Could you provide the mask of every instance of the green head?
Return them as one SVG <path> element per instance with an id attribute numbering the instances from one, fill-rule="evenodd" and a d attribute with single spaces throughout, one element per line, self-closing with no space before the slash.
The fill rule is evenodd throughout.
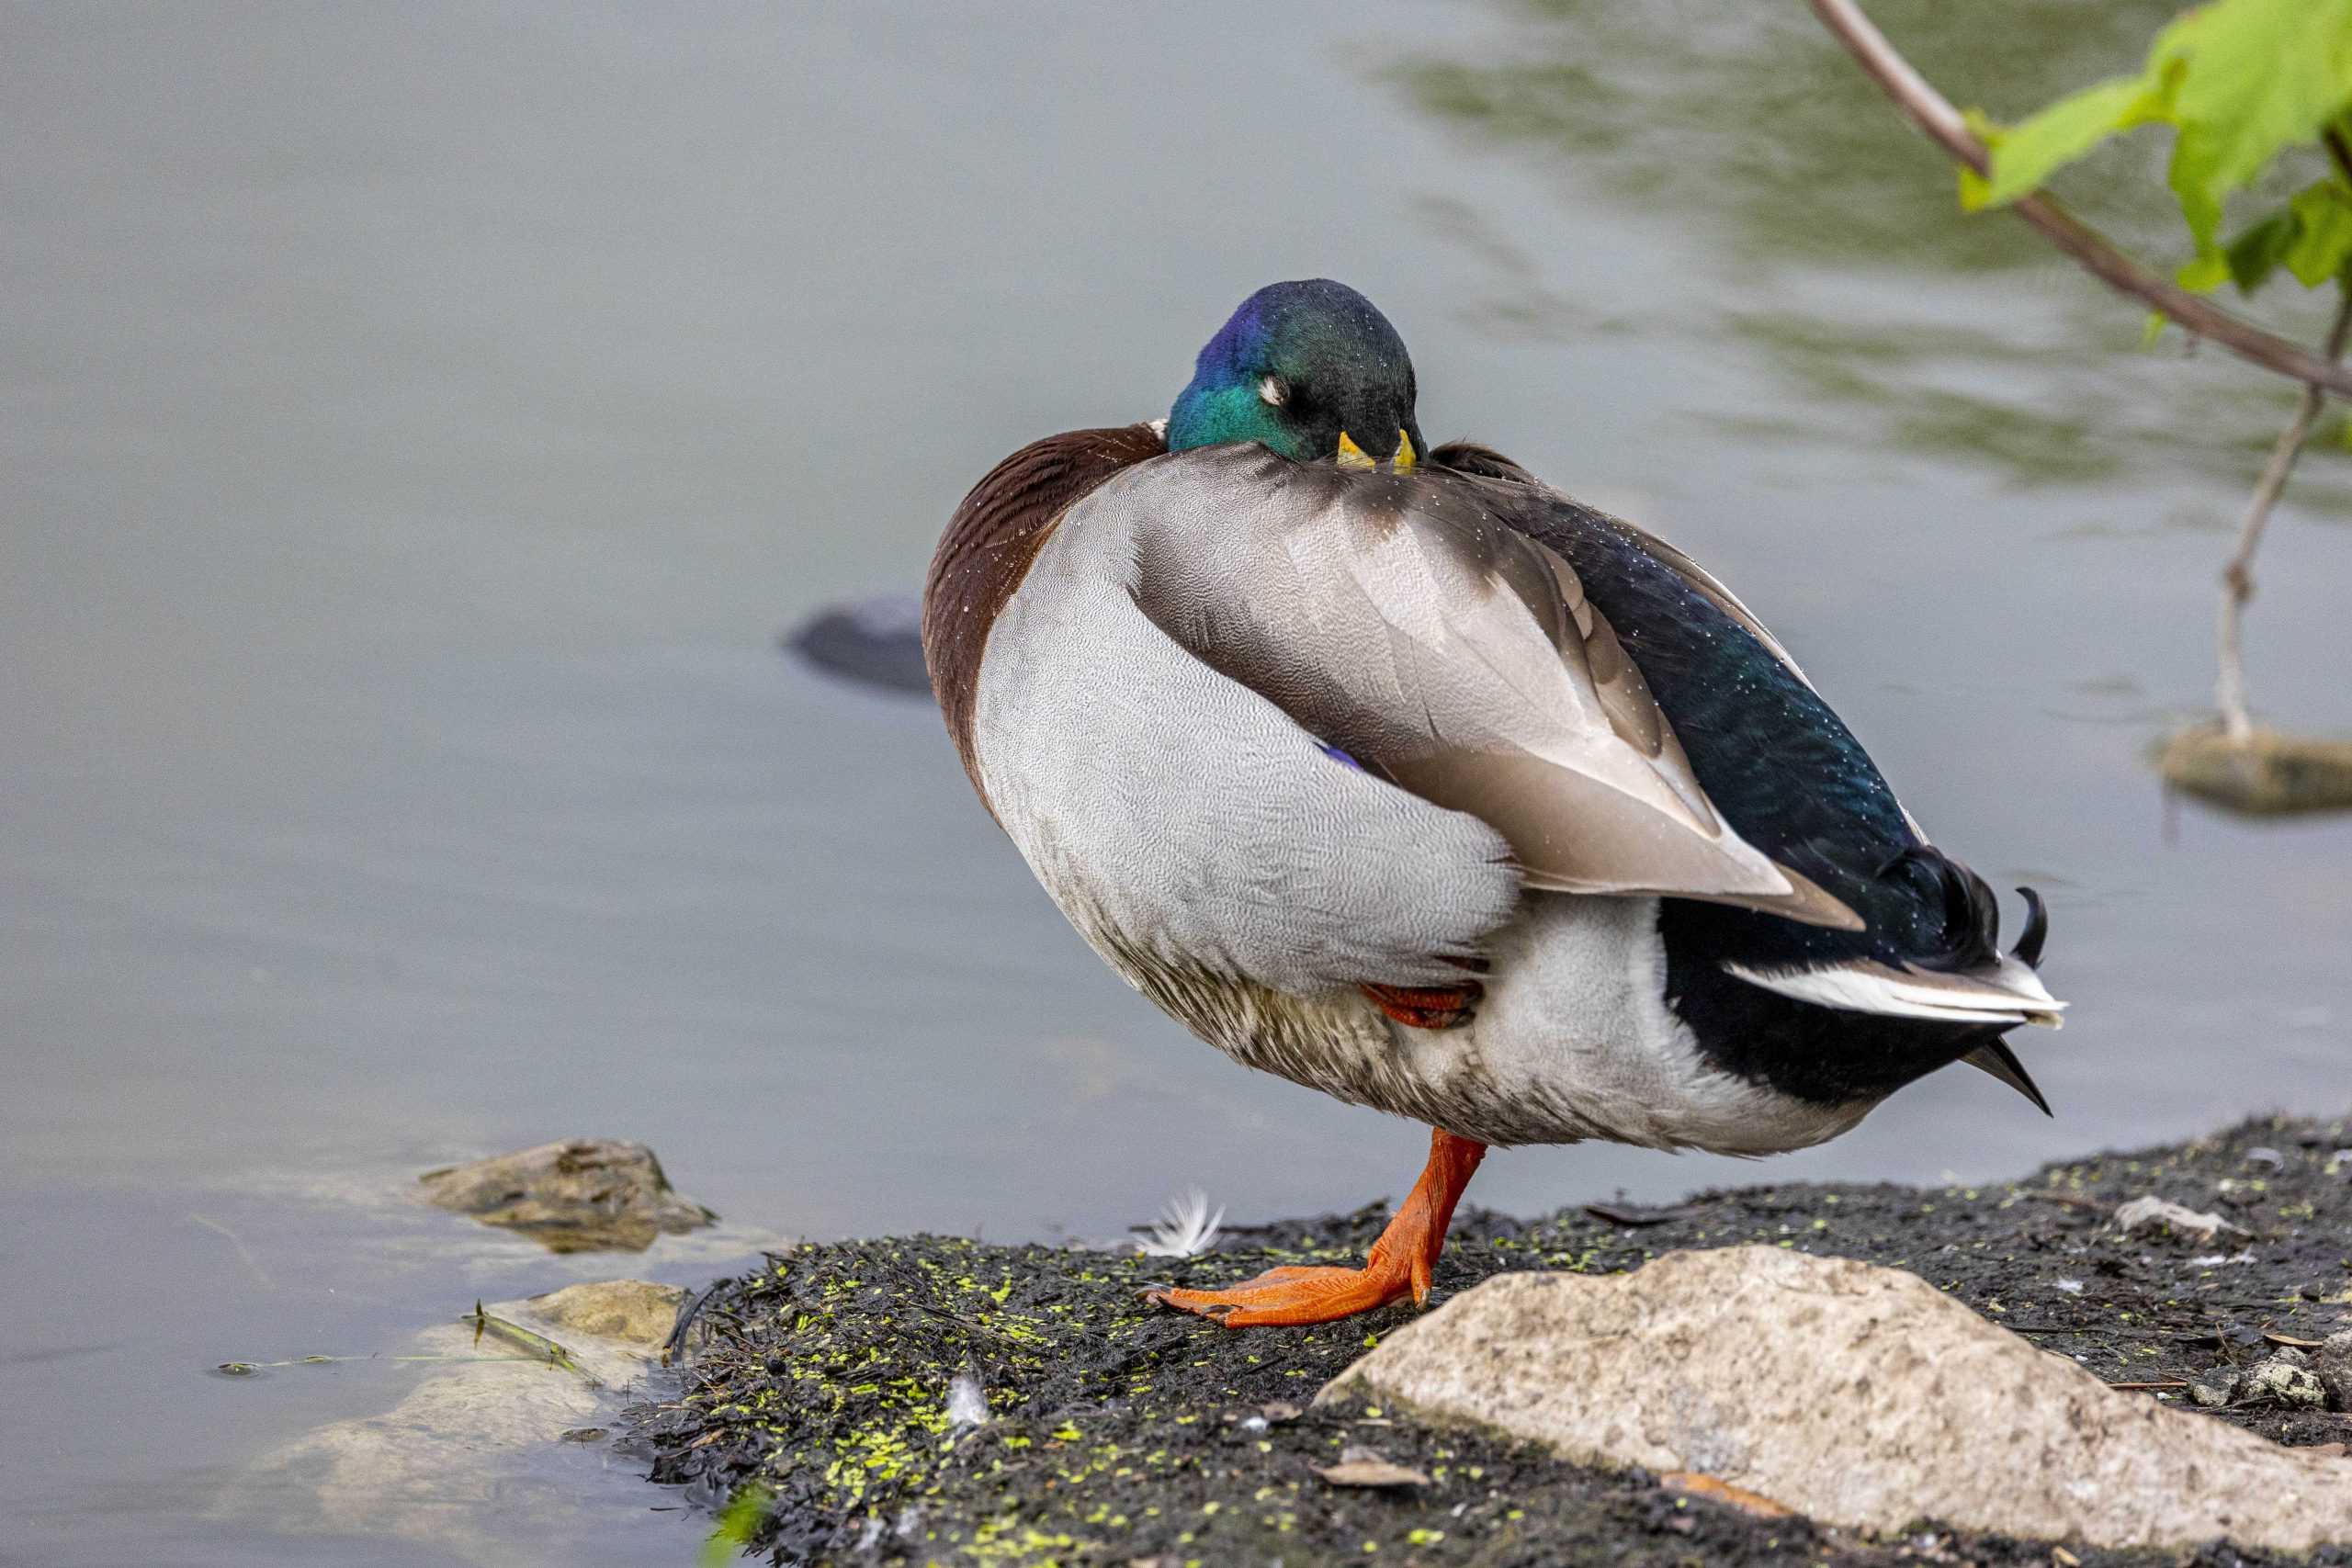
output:
<path id="1" fill-rule="evenodd" d="M 1173 404 L 1165 436 L 1170 451 L 1253 440 L 1294 460 L 1336 459 L 1344 466 L 1365 467 L 1392 460 L 1397 468 L 1408 468 L 1424 449 L 1414 410 L 1416 389 L 1413 368 L 1402 340 L 1382 313 L 1356 290 L 1326 278 L 1271 284 L 1250 297 L 1200 352 L 1193 378 Z"/>

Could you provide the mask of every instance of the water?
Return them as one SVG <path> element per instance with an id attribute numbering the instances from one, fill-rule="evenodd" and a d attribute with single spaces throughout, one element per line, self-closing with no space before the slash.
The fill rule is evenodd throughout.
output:
<path id="1" fill-rule="evenodd" d="M 2034 881 L 2052 901 L 2052 983 L 2076 1006 L 2064 1033 L 2026 1040 L 2055 1122 L 1976 1074 L 1944 1074 L 1772 1175 L 1972 1179 L 2280 1106 L 2341 1111 L 2352 1002 L 2352 826 L 2167 817 L 2142 751 L 2207 697 L 2211 574 L 2285 391 L 2215 355 L 2132 355 L 2139 318 L 1994 220 L 1952 217 L 1947 175 L 1790 16 L 1750 36 L 1694 10 L 1397 4 L 1114 15 L 1094 7 L 583 10 L 19 6 L 0 14 L 1 228 L 0 826 L 0 1562 L 687 1562 L 701 1528 L 593 1450 L 501 1471 L 462 1542 L 337 1536 L 304 1487 L 247 1468 L 315 1424 L 385 1410 L 420 1374 L 389 1362 L 220 1380 L 214 1362 L 388 1349 L 472 1303 L 608 1273 L 698 1282 L 776 1234 L 934 1230 L 1106 1237 L 1195 1180 L 1242 1216 L 1351 1206 L 1408 1183 L 1421 1134 L 1231 1066 L 1132 997 L 1072 936 L 973 799 L 929 707 L 826 682 L 777 655 L 775 634 L 825 602 L 910 587 L 954 500 L 995 457 L 1038 433 L 1163 410 L 1204 336 L 1257 283 L 1322 271 L 1365 288 L 1415 345 L 1431 438 L 1469 431 L 1690 547 L 1773 623 L 1940 840 L 1999 884 Z M 417 1169 L 579 1131 L 648 1140 L 683 1189 L 746 1228 L 632 1258 L 556 1259 L 406 1201 Z M 2256 699 L 2302 728 L 2352 728 L 2334 598 L 2352 570 L 2352 463 L 2318 454 L 2278 518 L 2251 629 Z M 1584 1147 L 1492 1160 L 1475 1196 L 1516 1210 L 1765 1175 L 1733 1162 Z M 2064 7 L 2019 6 L 2000 108 L 2123 65 L 2156 12 L 2085 34 Z M 2128 150 L 2086 175 L 2094 213 L 2159 253 L 2162 211 L 2108 197 L 2158 149 Z M 1968 39 L 1917 33 L 1940 75 L 1969 67 Z"/>

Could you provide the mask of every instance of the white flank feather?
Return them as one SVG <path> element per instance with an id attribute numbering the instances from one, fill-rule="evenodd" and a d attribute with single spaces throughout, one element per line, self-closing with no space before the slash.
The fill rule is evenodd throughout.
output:
<path id="1" fill-rule="evenodd" d="M 1764 971 L 1727 963 L 1725 971 L 1743 980 L 1784 996 L 1839 1010 L 1957 1022 L 2035 1023 L 2055 1028 L 2066 1005 L 2049 993 L 2030 966 L 2012 957 L 2004 957 L 1995 967 L 1957 974 L 1894 968 L 1872 960 L 1818 967 Z"/>
<path id="2" fill-rule="evenodd" d="M 1221 1206 L 1211 1214 L 1206 1193 L 1199 1188 L 1191 1188 L 1170 1199 L 1162 1211 L 1161 1219 L 1153 1225 L 1149 1237 L 1135 1242 L 1138 1254 L 1150 1257 L 1188 1258 L 1205 1252 L 1216 1239 L 1226 1211 Z"/>

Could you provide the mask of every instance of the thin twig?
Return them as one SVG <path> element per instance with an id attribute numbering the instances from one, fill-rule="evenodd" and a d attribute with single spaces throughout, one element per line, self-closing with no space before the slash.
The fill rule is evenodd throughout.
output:
<path id="1" fill-rule="evenodd" d="M 2269 516 L 2316 422 L 2325 394 L 2317 384 L 2307 383 L 2301 388 L 2293 415 L 2273 446 L 2241 523 L 2235 547 L 2222 571 L 2217 619 L 2217 702 L 2229 739 L 2241 745 L 2251 738 L 2253 727 L 2247 704 L 2242 651 L 2243 608 L 2255 592 L 2251 566 Z M 2340 361 L 2352 331 L 2352 279 L 2338 278 L 2339 305 L 2324 344 L 2327 359 Z"/>
<path id="2" fill-rule="evenodd" d="M 2016 199 L 2013 209 L 2082 266 L 2116 289 L 2143 301 L 2190 333 L 2211 340 L 2255 364 L 2306 384 L 2352 398 L 2352 370 L 2185 290 L 2147 270 L 2041 191 Z M 1851 0 L 1809 0 L 1815 14 L 1910 119 L 1956 160 L 1981 175 L 1989 171 L 1989 153 L 1966 126 L 1959 111 L 1904 59 Z"/>
<path id="3" fill-rule="evenodd" d="M 2018 1197 L 2050 1202 L 2075 1209 L 2105 1214 L 2111 1208 L 2109 1204 L 2064 1192 L 2043 1190 L 2020 1190 Z"/>

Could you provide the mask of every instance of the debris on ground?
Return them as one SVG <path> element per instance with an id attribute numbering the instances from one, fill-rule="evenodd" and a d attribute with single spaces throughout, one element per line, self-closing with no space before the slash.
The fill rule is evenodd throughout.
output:
<path id="1" fill-rule="evenodd" d="M 2044 1568 L 2064 1550 L 2089 1568 L 2154 1568 L 2184 1561 L 2177 1551 L 2043 1544 L 1928 1522 L 1882 1538 L 1803 1517 L 1769 1519 L 1654 1472 L 1576 1464 L 1494 1431 L 1441 1429 L 1386 1402 L 1313 1404 L 1315 1393 L 1419 1314 L 1404 1305 L 1327 1326 L 1232 1331 L 1136 1300 L 1148 1283 L 1216 1287 L 1279 1265 L 1354 1262 L 1388 1219 L 1386 1203 L 1322 1219 L 1225 1228 L 1213 1250 L 1189 1259 L 929 1236 L 803 1245 L 721 1286 L 698 1313 L 702 1346 L 664 1396 L 625 1413 L 623 1447 L 713 1513 L 752 1485 L 766 1488 L 752 1540 L 779 1562 L 1217 1562 L 1371 1561 L 1386 1563 L 1872 1564 L 1928 1561 Z M 1437 1269 L 1434 1308 L 1497 1273 L 1534 1269 L 1602 1279 L 1672 1252 L 1744 1246 L 1906 1269 L 1936 1291 L 2134 1399 L 2328 1457 L 2352 1430 L 2328 1380 L 2352 1367 L 2352 1122 L 2273 1118 L 2185 1144 L 2062 1163 L 2018 1181 L 1939 1187 L 1793 1183 L 1696 1193 L 1663 1222 L 1633 1228 L 1572 1208 L 1529 1221 L 1464 1210 Z M 2114 1212 L 2146 1195 L 2242 1226 L 2248 1262 L 2205 1264 L 2212 1246 L 2167 1225 L 2118 1232 Z M 2286 1348 L 2304 1355 L 2330 1404 L 2238 1400 L 2237 1382 Z M 1340 1488 L 1318 1475 L 1356 1447 L 1429 1477 L 1424 1485 Z M 2307 1562 L 2352 1568 L 2352 1551 L 2330 1547 L 2307 1559 L 2247 1546 L 2211 1559 L 2254 1567 Z M 988 1420 L 951 1426 L 948 1390 L 967 1373 Z M 1787 1358 L 1762 1360 L 1742 1375 L 1804 1382 L 1802 1369 Z M 2222 1403 L 2208 1410 L 2191 1392 L 2227 1381 Z M 2240 1499 L 2252 1517 L 2274 1500 Z"/>
<path id="2" fill-rule="evenodd" d="M 1205 1252 L 1215 1244 L 1225 1217 L 1224 1207 L 1211 1212 L 1207 1193 L 1195 1186 L 1176 1195 L 1164 1206 L 1159 1220 L 1148 1227 L 1148 1234 L 1132 1243 L 1137 1252 L 1145 1257 L 1188 1258 Z"/>
<path id="3" fill-rule="evenodd" d="M 2127 1235 L 2144 1226 L 2160 1224 L 2209 1241 L 2222 1229 L 2242 1235 L 2249 1233 L 2214 1213 L 2193 1212 L 2183 1205 L 2148 1194 L 2118 1206 L 2113 1217 L 2116 1230 Z M 2225 1258 L 2217 1258 L 2212 1262 L 2233 1261 Z"/>
<path id="4" fill-rule="evenodd" d="M 429 1202 L 529 1236 L 558 1253 L 600 1250 L 645 1251 L 661 1234 L 682 1234 L 715 1223 L 718 1215 L 675 1193 L 652 1151 L 644 1145 L 622 1140 L 577 1137 L 422 1174 L 420 1178 Z"/>
<path id="5" fill-rule="evenodd" d="M 1341 1487 L 1381 1488 L 1402 1486 L 1424 1486 L 1430 1483 L 1430 1476 L 1419 1470 L 1396 1463 L 1371 1448 L 1359 1445 L 1343 1450 L 1336 1464 L 1314 1467 L 1316 1473 L 1332 1485 Z"/>

